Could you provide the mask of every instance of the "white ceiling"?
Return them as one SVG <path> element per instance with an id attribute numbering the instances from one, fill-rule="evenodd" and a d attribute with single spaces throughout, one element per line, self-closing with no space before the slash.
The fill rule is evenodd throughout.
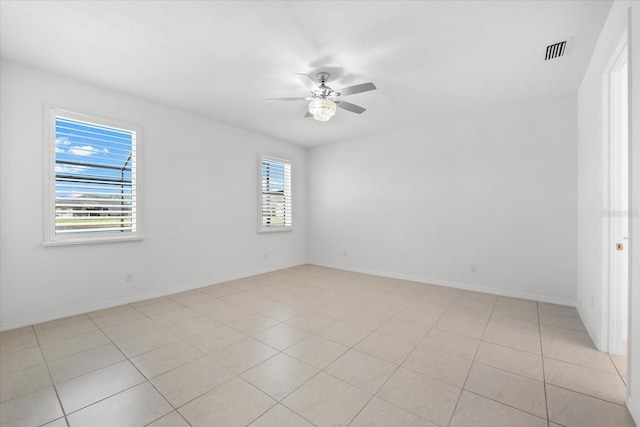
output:
<path id="1" fill-rule="evenodd" d="M 576 93 L 611 5 L 611 1 L 279 1 L 82 1 L 0 1 L 0 53 L 3 58 L 30 65 L 131 94 L 252 131 L 307 146 L 361 137 L 506 104 Z M 346 100 L 369 109 L 360 116 L 340 109 L 330 122 L 321 123 L 305 117 L 305 102 L 266 102 L 269 97 L 307 96 L 306 88 L 293 76 L 297 71 L 314 75 L 319 71 L 329 71 L 332 75 L 329 85 L 335 89 L 372 80 L 379 90 L 350 96 Z M 573 36 L 568 57 L 545 63 L 542 59 L 545 45 Z"/>

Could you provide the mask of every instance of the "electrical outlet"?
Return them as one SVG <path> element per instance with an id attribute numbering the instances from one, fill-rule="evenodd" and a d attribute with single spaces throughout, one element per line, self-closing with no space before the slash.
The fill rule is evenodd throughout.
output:
<path id="1" fill-rule="evenodd" d="M 470 266 L 470 270 L 468 271 L 473 272 L 477 272 L 477 265 L 475 264 L 471 264 Z"/>
<path id="2" fill-rule="evenodd" d="M 343 257 L 346 258 L 348 257 L 348 251 L 343 251 Z"/>
<path id="3" fill-rule="evenodd" d="M 269 257 L 267 252 L 266 251 L 263 255 L 264 259 L 267 260 L 268 258 Z"/>
<path id="4" fill-rule="evenodd" d="M 134 274 L 130 272 L 126 272 L 128 273 L 125 273 L 125 281 L 128 282 L 132 282 L 134 280 L 133 275 Z"/>
<path id="5" fill-rule="evenodd" d="M 594 308 L 595 303 L 593 294 L 591 297 L 591 308 Z"/>

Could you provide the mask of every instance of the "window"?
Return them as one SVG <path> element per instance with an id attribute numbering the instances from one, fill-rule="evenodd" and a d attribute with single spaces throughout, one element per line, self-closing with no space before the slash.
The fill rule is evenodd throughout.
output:
<path id="1" fill-rule="evenodd" d="M 47 165 L 47 185 L 49 191 L 45 191 L 45 244 L 94 242 L 141 238 L 140 181 L 140 153 L 141 131 L 133 126 L 49 107 L 49 133 L 46 143 L 49 154 Z"/>
<path id="2" fill-rule="evenodd" d="M 259 155 L 259 215 L 258 231 L 263 232 L 292 230 L 292 225 L 291 170 L 291 163 L 287 160 L 264 155 Z"/>

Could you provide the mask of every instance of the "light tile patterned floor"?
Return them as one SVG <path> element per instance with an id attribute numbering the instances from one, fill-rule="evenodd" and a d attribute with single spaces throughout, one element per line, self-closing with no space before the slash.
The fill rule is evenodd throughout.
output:
<path id="1" fill-rule="evenodd" d="M 5 426 L 217 426 L 509 426 L 621 427 L 634 425 L 625 407 L 624 359 L 596 352 L 574 308 L 359 274 L 307 265 L 0 333 L 0 425 Z"/>

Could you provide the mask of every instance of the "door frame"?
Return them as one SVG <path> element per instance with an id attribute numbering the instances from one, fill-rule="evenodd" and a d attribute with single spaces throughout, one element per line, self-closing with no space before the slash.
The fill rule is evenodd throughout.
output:
<path id="1" fill-rule="evenodd" d="M 614 74 L 621 68 L 622 61 L 626 61 L 628 67 L 628 31 L 625 30 L 603 74 L 603 157 L 602 174 L 603 216 L 603 261 L 602 314 L 604 351 L 614 354 L 620 354 L 621 350 L 622 337 L 619 331 L 622 314 L 618 308 L 619 302 L 617 280 L 617 269 L 613 267 L 616 262 L 615 233 L 619 222 L 617 221 L 620 215 L 625 215 L 629 221 L 628 212 L 620 212 L 615 210 L 615 193 L 613 189 L 614 184 L 611 179 L 617 168 L 615 158 L 617 128 L 612 125 L 615 116 L 620 113 L 616 107 L 616 94 L 611 88 Z M 628 241 L 626 240 L 624 252 L 628 258 L 629 252 Z M 627 291 L 627 302 L 630 306 L 629 285 Z M 627 97 L 628 113 L 630 110 L 630 96 Z M 627 153 L 630 148 L 630 139 L 627 137 Z M 630 124 L 628 122 L 626 132 L 629 133 Z M 630 307 L 627 308 L 627 317 L 630 313 Z"/>

